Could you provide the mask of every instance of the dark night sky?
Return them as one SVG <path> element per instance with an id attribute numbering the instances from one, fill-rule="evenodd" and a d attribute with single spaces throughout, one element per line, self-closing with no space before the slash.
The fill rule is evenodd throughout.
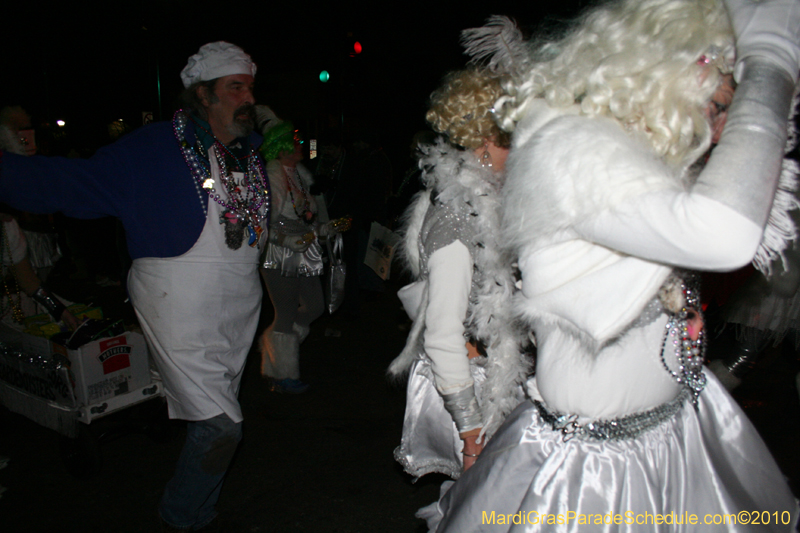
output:
<path id="1" fill-rule="evenodd" d="M 38 123 L 66 119 L 72 137 L 96 145 L 107 141 L 106 124 L 121 117 L 134 126 L 141 125 L 141 111 L 158 111 L 156 66 L 160 69 L 163 118 L 168 118 L 176 107 L 181 87 L 179 73 L 189 56 L 207 41 L 226 40 L 241 45 L 258 63 L 257 99 L 272 106 L 279 116 L 296 120 L 310 130 L 307 137 L 319 132 L 330 114 L 351 126 L 358 124 L 377 134 L 389 151 L 404 152 L 414 132 L 425 127 L 423 119 L 427 97 L 447 70 L 462 67 L 466 60 L 458 44 L 459 31 L 479 25 L 491 14 L 509 14 L 527 31 L 534 30 L 546 14 L 559 19 L 572 14 L 580 0 L 568 0 L 537 8 L 529 1 L 459 2 L 422 1 L 357 3 L 353 2 L 223 2 L 204 0 L 144 0 L 113 2 L 17 2 L 4 4 L 2 34 L 4 83 L 0 84 L 0 104 L 22 104 Z M 355 59 L 347 56 L 353 40 L 361 42 L 365 51 Z M 323 68 L 331 72 L 331 82 L 322 85 L 317 76 Z"/>

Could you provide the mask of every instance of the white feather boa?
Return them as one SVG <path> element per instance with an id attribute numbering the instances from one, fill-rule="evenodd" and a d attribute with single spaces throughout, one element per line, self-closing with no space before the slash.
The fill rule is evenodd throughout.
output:
<path id="1" fill-rule="evenodd" d="M 784 270 L 789 270 L 790 266 L 784 254 L 784 250 L 788 247 L 790 242 L 797 240 L 797 229 L 789 212 L 800 207 L 797 197 L 798 183 L 798 176 L 800 169 L 798 162 L 787 155 L 783 160 L 781 173 L 778 186 L 761 243 L 753 261 L 753 266 L 763 273 L 769 278 L 772 274 L 772 265 L 776 260 L 781 260 Z M 789 119 L 787 126 L 787 139 L 784 153 L 789 154 L 797 146 L 798 138 L 796 127 L 796 120 L 800 106 L 800 84 L 795 87 L 795 93 L 790 110 Z"/>
<path id="2" fill-rule="evenodd" d="M 479 215 L 474 219 L 477 226 L 476 246 L 471 247 L 474 262 L 483 275 L 483 280 L 470 296 L 470 304 L 465 324 L 470 333 L 485 344 L 487 352 L 485 365 L 486 375 L 481 402 L 484 422 L 483 434 L 490 438 L 506 417 L 518 404 L 521 398 L 518 392 L 531 370 L 531 361 L 520 351 L 521 332 L 514 324 L 511 307 L 514 284 L 510 263 L 500 247 L 500 199 L 495 175 L 480 166 L 471 153 L 462 151 L 440 140 L 435 145 L 422 147 L 419 164 L 423 170 L 422 179 L 427 189 L 417 195 L 405 215 L 401 255 L 415 277 L 420 276 L 419 236 L 428 207 L 432 205 L 430 200 L 431 190 L 438 193 L 437 200 L 460 211 L 466 203 Z M 389 375 L 396 377 L 404 375 L 418 356 L 419 337 L 424 329 L 424 308 L 413 325 L 404 351 L 390 364 Z"/>

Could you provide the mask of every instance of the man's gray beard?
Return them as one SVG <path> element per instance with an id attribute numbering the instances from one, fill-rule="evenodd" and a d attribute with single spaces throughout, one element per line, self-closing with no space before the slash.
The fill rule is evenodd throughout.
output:
<path id="1" fill-rule="evenodd" d="M 253 131 L 255 126 L 253 121 L 249 118 L 241 120 L 237 118 L 227 127 L 229 133 L 236 138 L 241 138 L 249 136 Z"/>

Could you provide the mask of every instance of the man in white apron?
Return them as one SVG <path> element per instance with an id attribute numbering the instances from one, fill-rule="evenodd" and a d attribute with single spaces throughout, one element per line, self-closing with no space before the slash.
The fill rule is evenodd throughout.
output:
<path id="1" fill-rule="evenodd" d="M 258 119 L 252 91 L 256 67 L 247 54 L 228 42 L 205 44 L 181 72 L 189 111 L 178 111 L 171 123 L 158 123 L 138 129 L 85 161 L 54 158 L 21 158 L 0 151 L 0 192 L 8 203 L 26 211 L 41 213 L 60 211 L 75 218 L 119 217 L 124 224 L 133 263 L 128 284 L 132 302 L 164 382 L 171 417 L 189 420 L 187 438 L 173 478 L 168 483 L 158 509 L 164 531 L 210 531 L 217 525 L 215 506 L 226 470 L 241 438 L 242 413 L 237 398 L 243 367 L 257 327 L 262 293 L 257 272 L 259 248 L 265 242 L 269 203 L 268 182 L 256 151 L 261 138 L 251 133 Z"/>

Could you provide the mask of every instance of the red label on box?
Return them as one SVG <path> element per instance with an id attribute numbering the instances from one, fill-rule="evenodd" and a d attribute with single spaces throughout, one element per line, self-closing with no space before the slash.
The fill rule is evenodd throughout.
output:
<path id="1" fill-rule="evenodd" d="M 97 357 L 103 366 L 103 374 L 109 374 L 130 367 L 130 355 L 132 351 L 132 347 L 127 345 L 126 337 L 123 335 L 113 338 L 99 341 L 100 353 Z"/>

